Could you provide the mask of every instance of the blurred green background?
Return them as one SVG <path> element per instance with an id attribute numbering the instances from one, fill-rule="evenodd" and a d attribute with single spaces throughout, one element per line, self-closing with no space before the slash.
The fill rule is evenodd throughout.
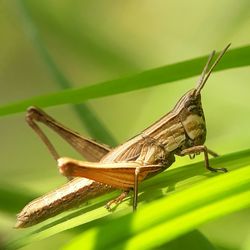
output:
<path id="1" fill-rule="evenodd" d="M 161 66 L 193 58 L 207 54 L 214 49 L 220 50 L 231 41 L 232 48 L 248 45 L 250 38 L 250 0 L 200 1 L 196 0 L 186 1 L 75 1 L 58 0 L 28 1 L 13 1 L 1 0 L 0 5 L 0 28 L 1 32 L 0 47 L 0 105 L 6 104 L 34 96 L 59 91 L 62 87 L 57 84 L 45 53 L 49 54 L 58 68 L 67 78 L 73 88 L 93 84 Z M 218 72 L 214 73 L 203 91 L 203 106 L 205 111 L 208 132 L 207 145 L 218 153 L 223 154 L 249 148 L 250 144 L 250 107 L 249 103 L 250 91 L 250 80 L 249 67 Z M 24 121 L 25 113 L 21 113 L 0 118 L 1 152 L 0 183 L 1 189 L 7 186 L 31 196 L 37 196 L 47 192 L 64 183 L 65 179 L 59 175 L 54 161 L 37 137 Z M 184 93 L 195 85 L 197 79 L 195 78 L 133 92 L 91 100 L 87 104 L 110 132 L 119 144 L 139 132 L 169 110 Z M 246 210 L 200 227 L 200 231 L 220 249 L 248 249 L 250 240 L 250 211 Z M 71 128 L 88 136 L 89 133 L 70 104 L 45 109 L 48 113 Z M 10 210 L 0 211 L 0 240 L 16 234 L 12 228 L 15 222 L 15 215 L 22 207 L 16 207 L 10 193 Z M 33 244 L 23 249 L 44 249 L 44 247 L 53 245 L 55 250 L 71 237 L 67 232 Z M 48 131 L 62 155 L 80 158 L 70 147 Z M 191 163 L 187 157 L 179 160 L 175 166 Z"/>

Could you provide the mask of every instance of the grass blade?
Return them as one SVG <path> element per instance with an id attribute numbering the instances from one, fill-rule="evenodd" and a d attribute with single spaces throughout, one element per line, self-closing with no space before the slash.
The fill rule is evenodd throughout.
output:
<path id="1" fill-rule="evenodd" d="M 5 183 L 1 182 L 0 191 L 0 201 L 1 199 L 0 206 L 0 211 L 11 214 L 13 213 L 14 214 L 18 212 L 23 206 L 23 204 L 27 203 L 31 200 L 35 198 L 35 196 L 28 193 L 23 190 L 20 190 L 20 188 L 14 186 L 9 184 L 10 183 Z"/>
<path id="2" fill-rule="evenodd" d="M 166 243 L 206 222 L 250 206 L 250 190 L 250 170 L 249 165 L 225 175 L 221 175 L 211 179 L 209 179 L 181 192 L 152 203 L 142 208 L 135 214 L 129 214 L 111 221 L 98 227 L 90 229 L 79 236 L 65 249 L 74 249 L 84 242 L 90 242 L 89 247 L 85 243 L 85 249 L 152 249 Z M 111 236 L 106 235 L 105 232 L 113 232 Z"/>
<path id="3" fill-rule="evenodd" d="M 202 68 L 208 56 L 204 56 L 202 57 L 153 69 L 144 71 L 134 75 L 89 86 L 75 89 L 70 89 L 46 95 L 35 97 L 0 107 L 0 116 L 1 116 L 24 111 L 29 105 L 37 105 L 41 107 L 46 107 L 69 103 L 75 103 L 73 104 L 81 103 L 90 99 L 97 98 L 140 89 L 154 86 L 165 83 L 168 83 L 194 76 L 200 74 Z M 229 51 L 215 70 L 217 71 L 250 65 L 250 46 L 243 46 L 245 47 L 236 48 Z"/>
<path id="4" fill-rule="evenodd" d="M 88 241 L 90 236 L 94 239 L 89 243 L 93 245 L 93 240 L 101 243 L 109 247 L 118 243 L 134 245 L 133 241 L 129 244 L 128 239 L 135 236 L 135 243 L 142 232 L 145 233 L 155 227 L 161 227 L 162 223 L 177 223 L 173 219 L 183 218 L 183 216 L 193 216 L 197 213 L 201 213 L 202 209 L 210 209 L 210 213 L 212 217 L 205 216 L 201 216 L 202 221 L 196 220 L 191 220 L 190 223 L 181 229 L 177 228 L 174 234 L 166 238 L 169 241 L 188 231 L 193 230 L 195 226 L 245 207 L 249 205 L 249 201 L 244 200 L 250 184 L 250 168 L 245 166 L 250 166 L 250 150 L 247 150 L 227 155 L 211 160 L 212 167 L 220 167 L 225 166 L 231 171 L 227 174 L 222 174 L 208 173 L 204 168 L 203 162 L 168 170 L 161 174 L 144 182 L 140 187 L 141 192 L 139 198 L 139 206 L 137 214 L 131 214 L 131 209 L 130 198 L 118 206 L 116 213 L 110 214 L 103 206 L 109 200 L 114 197 L 114 193 L 103 196 L 86 206 L 76 211 L 72 211 L 61 215 L 51 219 L 26 231 L 25 235 L 21 235 L 12 241 L 8 247 L 17 248 L 51 236 L 66 230 L 81 231 L 88 230 L 81 240 Z M 223 206 L 219 203 L 225 204 L 232 203 L 232 199 L 239 201 L 226 210 L 222 207 L 219 211 L 213 209 L 213 207 Z M 113 233 L 111 238 L 106 235 L 104 239 L 101 235 L 105 235 L 106 230 L 111 230 Z M 166 237 L 164 233 L 159 243 Z M 127 214 L 121 217 L 121 212 Z M 120 225 L 124 225 L 121 229 Z"/>

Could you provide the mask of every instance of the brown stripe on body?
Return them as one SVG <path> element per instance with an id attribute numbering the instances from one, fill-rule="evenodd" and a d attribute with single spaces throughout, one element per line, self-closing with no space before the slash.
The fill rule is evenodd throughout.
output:
<path id="1" fill-rule="evenodd" d="M 186 138 L 185 133 L 183 126 L 181 122 L 177 122 L 177 123 L 172 124 L 156 136 L 155 139 L 159 140 L 159 144 L 160 143 L 164 146 L 165 150 L 169 152 L 173 152 L 176 149 L 182 145 Z"/>

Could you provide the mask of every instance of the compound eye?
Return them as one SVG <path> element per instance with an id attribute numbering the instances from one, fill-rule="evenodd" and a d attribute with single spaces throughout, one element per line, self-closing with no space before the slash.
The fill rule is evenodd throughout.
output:
<path id="1" fill-rule="evenodd" d="M 187 108 L 189 112 L 193 112 L 193 111 L 197 110 L 197 106 L 195 105 L 189 105 L 191 106 L 187 106 L 189 107 Z"/>

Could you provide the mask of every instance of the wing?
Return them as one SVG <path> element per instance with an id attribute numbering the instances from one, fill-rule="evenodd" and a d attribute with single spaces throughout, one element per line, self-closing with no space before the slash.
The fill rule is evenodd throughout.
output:
<path id="1" fill-rule="evenodd" d="M 144 141 L 145 143 L 145 138 L 140 135 L 137 135 L 137 136 L 133 138 L 113 149 L 107 154 L 102 158 L 100 162 L 103 163 L 117 162 L 126 161 L 135 161 L 136 159 L 140 154 L 143 147 Z"/>

